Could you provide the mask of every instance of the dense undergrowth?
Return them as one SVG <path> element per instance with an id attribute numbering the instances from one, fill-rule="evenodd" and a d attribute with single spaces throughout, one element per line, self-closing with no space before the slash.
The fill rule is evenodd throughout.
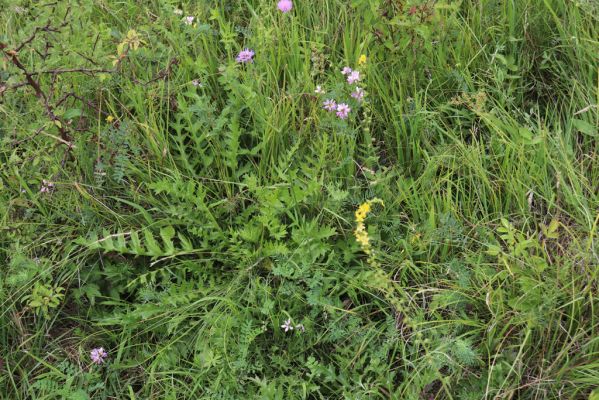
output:
<path id="1" fill-rule="evenodd" d="M 291 11 L 282 13 L 274 0 L 213 1 L 67 0 L 52 2 L 0 0 L 0 367 L 0 399 L 597 399 L 599 378 L 598 247 L 599 198 L 598 127 L 599 7 L 592 1 L 548 0 L 435 1 L 431 0 L 295 0 Z M 325 100 L 347 103 L 351 110 L 345 119 L 322 108 Z M 236 62 L 240 50 L 252 49 L 254 62 Z M 359 72 L 359 81 L 348 84 L 344 66 Z M 101 346 L 107 357 L 89 354 Z"/>

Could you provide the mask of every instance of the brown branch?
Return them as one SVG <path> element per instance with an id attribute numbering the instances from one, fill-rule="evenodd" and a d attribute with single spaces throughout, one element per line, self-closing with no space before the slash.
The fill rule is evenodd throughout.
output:
<path id="1" fill-rule="evenodd" d="M 48 98 L 41 88 L 39 84 L 32 76 L 18 58 L 16 50 L 5 51 L 6 45 L 0 43 L 0 48 L 13 64 L 23 73 L 28 84 L 34 91 L 35 95 L 40 99 L 46 111 L 46 113 L 50 119 L 57 127 L 60 133 L 61 138 L 66 142 L 70 142 L 70 138 L 64 125 L 60 119 L 55 115 L 53 106 L 49 104 Z"/>
<path id="2" fill-rule="evenodd" d="M 80 101 L 89 107 L 97 112 L 106 116 L 111 115 L 107 112 L 102 110 L 95 104 L 91 101 L 83 98 L 84 97 L 79 96 L 74 92 L 69 92 L 62 97 L 57 101 L 56 106 L 59 106 L 69 98 L 74 98 Z"/>
<path id="3" fill-rule="evenodd" d="M 16 48 L 14 49 L 17 53 L 34 40 L 39 32 L 59 32 L 61 28 L 65 27 L 69 23 L 66 19 L 70 10 L 70 7 L 66 12 L 62 22 L 59 26 L 55 27 L 51 26 L 51 20 L 44 26 L 36 27 L 31 35 Z"/>
<path id="4" fill-rule="evenodd" d="M 88 74 L 92 75 L 96 73 L 112 73 L 116 71 L 113 69 L 101 69 L 79 68 L 71 68 L 69 69 L 58 69 L 50 70 L 34 71 L 29 73 L 30 75 L 51 74 L 75 73 L 81 73 Z"/>
<path id="5" fill-rule="evenodd" d="M 3 96 L 4 92 L 8 91 L 9 90 L 14 90 L 20 87 L 29 85 L 28 84 L 28 82 L 22 82 L 12 85 L 0 84 L 0 97 Z"/>

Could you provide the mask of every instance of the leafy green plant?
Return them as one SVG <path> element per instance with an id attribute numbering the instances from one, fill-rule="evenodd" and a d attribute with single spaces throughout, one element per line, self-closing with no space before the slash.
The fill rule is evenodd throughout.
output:
<path id="1" fill-rule="evenodd" d="M 34 310 L 35 313 L 48 317 L 50 310 L 58 307 L 61 303 L 64 297 L 64 287 L 54 287 L 37 282 L 36 282 L 32 290 L 31 294 L 24 296 L 22 300 L 23 302 L 27 302 L 27 306 Z"/>
<path id="2" fill-rule="evenodd" d="M 134 2 L 61 1 L 42 4 L 16 0 L 0 3 L 0 375 L 0 399 L 107 399 L 111 398 L 220 399 L 490 399 L 593 398 L 599 378 L 597 328 L 597 181 L 597 9 L 589 1 L 529 0 L 516 1 L 336 0 L 294 1 L 290 12 L 282 13 L 275 0 Z M 333 108 L 323 109 L 325 101 L 345 102 L 352 110 Z M 252 63 L 235 60 L 244 48 L 253 51 Z M 374 198 L 385 204 L 368 215 L 365 204 Z M 348 83 L 345 66 L 357 71 Z"/>

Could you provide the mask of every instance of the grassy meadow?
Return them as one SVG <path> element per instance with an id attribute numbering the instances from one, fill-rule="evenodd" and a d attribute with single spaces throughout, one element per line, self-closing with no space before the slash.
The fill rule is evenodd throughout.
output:
<path id="1" fill-rule="evenodd" d="M 572 399 L 599 400 L 599 4 L 591 0 L 173 0 L 0 0 L 0 400 L 174 399 L 390 399 L 427 400 Z"/>

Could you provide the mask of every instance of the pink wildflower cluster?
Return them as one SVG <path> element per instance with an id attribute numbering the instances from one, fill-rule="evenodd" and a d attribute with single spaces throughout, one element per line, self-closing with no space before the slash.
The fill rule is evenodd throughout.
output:
<path id="1" fill-rule="evenodd" d="M 348 118 L 351 112 L 351 107 L 346 103 L 338 103 L 333 99 L 325 99 L 322 104 L 324 109 L 329 112 L 335 112 L 336 116 L 341 119 L 344 120 Z M 348 66 L 346 66 L 340 71 L 346 78 L 347 84 L 354 85 L 362 79 L 360 71 L 354 70 Z M 253 59 L 255 52 L 249 48 L 245 48 L 237 54 L 236 61 L 239 63 L 253 63 Z M 293 4 L 291 0 L 278 0 L 277 7 L 281 12 L 286 13 L 291 11 L 293 7 Z M 354 91 L 351 93 L 351 97 L 360 102 L 362 102 L 365 94 L 363 89 L 356 86 Z M 317 85 L 314 91 L 317 95 L 323 95 L 326 93 L 321 85 Z M 200 85 L 199 81 L 195 80 L 191 82 L 196 86 Z M 192 19 L 185 22 L 192 24 L 193 20 L 193 16 Z"/>
<path id="2" fill-rule="evenodd" d="M 336 116 L 341 119 L 347 119 L 351 111 L 351 107 L 345 103 L 338 103 L 332 99 L 326 99 L 323 103 L 323 109 L 329 112 L 335 112 Z M 344 67 L 341 72 L 346 78 L 347 83 L 352 85 L 360 81 L 362 77 L 359 71 L 353 70 L 348 66 Z M 356 86 L 354 91 L 351 93 L 351 97 L 359 102 L 363 101 L 365 93 L 363 89 L 357 86 Z M 317 85 L 315 93 L 320 94 L 324 94 L 325 92 L 320 85 Z"/>
<path id="3" fill-rule="evenodd" d="M 328 111 L 331 112 L 335 111 L 337 109 L 337 105 L 335 101 L 331 99 L 326 99 L 323 104 L 323 108 Z"/>
<path id="4" fill-rule="evenodd" d="M 347 119 L 348 116 L 351 111 L 351 109 L 348 104 L 343 103 L 341 103 L 337 105 L 337 110 L 336 115 L 341 119 Z"/>
<path id="5" fill-rule="evenodd" d="M 103 364 L 108 355 L 106 351 L 105 351 L 103 347 L 98 347 L 100 348 L 95 348 L 91 350 L 90 355 L 91 360 L 92 358 L 92 362 L 98 365 Z"/>
<path id="6" fill-rule="evenodd" d="M 49 193 L 53 191 L 55 187 L 54 183 L 44 179 L 43 181 L 42 179 L 42 184 L 40 189 L 40 193 Z"/>
<path id="7" fill-rule="evenodd" d="M 362 88 L 358 87 L 356 87 L 355 91 L 351 93 L 351 97 L 355 99 L 360 102 L 363 100 L 364 95 L 364 91 Z"/>
<path id="8" fill-rule="evenodd" d="M 281 12 L 286 13 L 292 10 L 293 5 L 291 0 L 280 0 L 277 5 L 278 8 Z"/>
<path id="9" fill-rule="evenodd" d="M 253 51 L 248 48 L 243 49 L 238 55 L 236 59 L 237 62 L 242 63 L 251 63 L 253 62 L 253 58 L 255 54 L 254 51 Z"/>

